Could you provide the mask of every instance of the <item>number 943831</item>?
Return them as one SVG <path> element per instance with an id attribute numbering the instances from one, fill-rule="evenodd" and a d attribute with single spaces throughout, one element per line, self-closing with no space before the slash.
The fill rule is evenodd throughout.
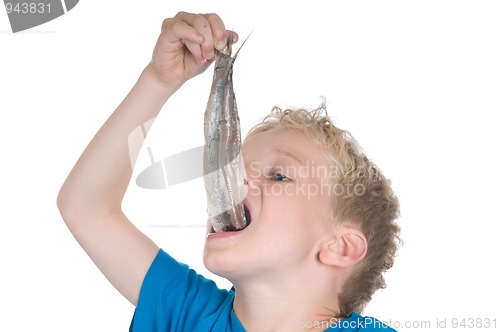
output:
<path id="1" fill-rule="evenodd" d="M 28 3 L 17 3 L 13 4 L 8 2 L 4 4 L 8 15 L 9 14 L 13 13 L 20 14 L 42 14 L 51 12 L 51 3 L 34 3 L 36 2 Z"/>

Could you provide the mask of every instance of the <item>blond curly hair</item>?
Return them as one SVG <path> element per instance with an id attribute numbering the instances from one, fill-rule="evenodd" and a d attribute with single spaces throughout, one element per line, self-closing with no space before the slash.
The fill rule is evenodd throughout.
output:
<path id="1" fill-rule="evenodd" d="M 323 150 L 328 161 L 333 168 L 337 170 L 335 176 L 330 176 L 332 183 L 331 189 L 339 186 L 362 189 L 350 194 L 331 191 L 332 202 L 331 207 L 331 215 L 333 220 L 340 223 L 346 223 L 358 227 L 366 238 L 368 247 L 365 258 L 354 267 L 350 277 L 344 284 L 338 296 L 339 310 L 339 317 L 349 317 L 353 311 L 361 313 L 372 297 L 375 291 L 386 286 L 383 274 L 393 266 L 396 253 L 401 243 L 400 236 L 400 228 L 395 221 L 399 216 L 399 202 L 392 189 L 390 181 L 386 179 L 374 163 L 367 158 L 356 141 L 349 132 L 338 128 L 334 126 L 326 110 L 326 104 L 325 99 L 318 108 L 311 110 L 300 108 L 290 108 L 283 110 L 278 107 L 274 107 L 269 115 L 249 131 L 246 138 L 261 132 L 277 128 L 283 128 L 297 130 L 304 133 Z"/>

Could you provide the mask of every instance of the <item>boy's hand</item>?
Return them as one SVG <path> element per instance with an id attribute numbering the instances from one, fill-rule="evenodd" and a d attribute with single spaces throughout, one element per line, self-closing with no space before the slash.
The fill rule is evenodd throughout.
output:
<path id="1" fill-rule="evenodd" d="M 214 58 L 214 49 L 222 50 L 226 46 L 229 33 L 233 33 L 234 42 L 239 38 L 236 33 L 226 30 L 224 24 L 219 16 L 215 14 L 194 14 L 183 12 L 179 12 L 175 17 L 167 19 L 163 22 L 162 31 L 159 37 L 155 48 L 150 66 L 158 82 L 163 85 L 176 88 L 180 87 L 184 82 L 206 70 L 209 66 Z"/>

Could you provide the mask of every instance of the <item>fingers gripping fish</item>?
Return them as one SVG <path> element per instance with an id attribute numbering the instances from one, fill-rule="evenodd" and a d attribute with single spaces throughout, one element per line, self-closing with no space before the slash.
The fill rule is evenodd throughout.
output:
<path id="1" fill-rule="evenodd" d="M 213 227 L 216 232 L 229 231 L 234 231 L 244 228 L 247 224 L 243 202 L 247 192 L 247 187 L 245 183 L 245 172 L 241 150 L 241 137 L 240 124 L 234 91 L 232 78 L 234 62 L 239 51 L 232 58 L 232 34 L 230 34 L 226 48 L 222 51 L 215 50 L 216 56 L 213 80 L 210 95 L 205 113 L 204 124 L 205 147 L 204 154 L 204 181 L 207 197 L 207 211 Z"/>

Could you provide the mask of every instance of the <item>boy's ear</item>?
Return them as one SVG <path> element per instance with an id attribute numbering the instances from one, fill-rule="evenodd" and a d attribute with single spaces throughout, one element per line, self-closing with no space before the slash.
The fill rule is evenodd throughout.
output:
<path id="1" fill-rule="evenodd" d="M 333 239 L 322 246 L 319 253 L 319 260 L 324 264 L 332 266 L 344 267 L 353 266 L 363 259 L 366 254 L 367 248 L 367 242 L 365 237 L 360 230 L 350 227 L 341 226 Z"/>

